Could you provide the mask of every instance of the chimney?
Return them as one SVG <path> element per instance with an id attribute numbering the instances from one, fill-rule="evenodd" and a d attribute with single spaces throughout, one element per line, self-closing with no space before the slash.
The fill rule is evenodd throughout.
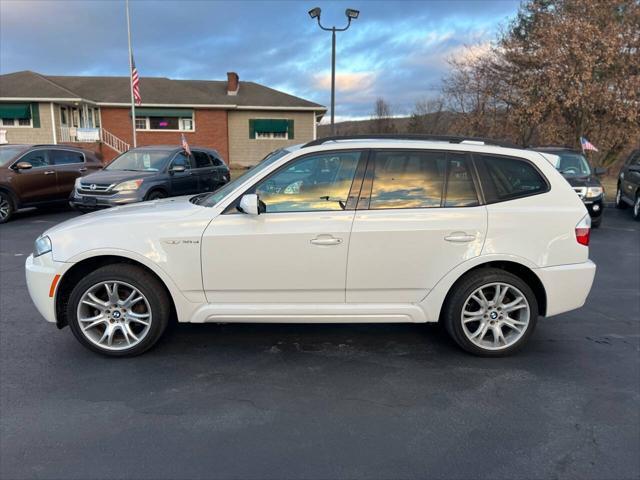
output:
<path id="1" fill-rule="evenodd" d="M 233 72 L 227 72 L 227 95 L 237 95 L 239 88 L 239 77 L 237 73 Z"/>

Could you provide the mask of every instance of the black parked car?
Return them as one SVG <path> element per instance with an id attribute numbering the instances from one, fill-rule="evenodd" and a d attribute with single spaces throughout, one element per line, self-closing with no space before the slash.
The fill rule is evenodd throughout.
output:
<path id="1" fill-rule="evenodd" d="M 102 170 L 78 179 L 69 201 L 74 208 L 84 211 L 173 196 L 212 192 L 228 182 L 230 178 L 230 171 L 216 150 L 195 147 L 191 148 L 191 155 L 187 155 L 181 146 L 149 146 L 130 150 L 120 155 Z"/>
<path id="2" fill-rule="evenodd" d="M 598 177 L 603 175 L 607 172 L 605 168 L 592 168 L 585 156 L 581 152 L 565 147 L 538 147 L 533 149 L 544 154 L 551 154 L 558 157 L 546 156 L 554 165 L 554 166 L 567 180 L 585 204 L 591 217 L 593 229 L 599 227 L 602 221 L 604 198 L 604 189 Z"/>
<path id="3" fill-rule="evenodd" d="M 619 173 L 615 201 L 616 208 L 626 208 L 631 204 L 633 207 L 633 216 L 636 220 L 640 220 L 640 148 L 631 153 L 625 162 Z"/>

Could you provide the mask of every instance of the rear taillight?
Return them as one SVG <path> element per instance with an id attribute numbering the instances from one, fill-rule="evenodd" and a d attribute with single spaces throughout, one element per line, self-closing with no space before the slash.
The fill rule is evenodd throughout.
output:
<path id="1" fill-rule="evenodd" d="M 591 226 L 591 218 L 587 213 L 575 227 L 575 233 L 577 242 L 582 245 L 587 246 L 589 245 Z"/>

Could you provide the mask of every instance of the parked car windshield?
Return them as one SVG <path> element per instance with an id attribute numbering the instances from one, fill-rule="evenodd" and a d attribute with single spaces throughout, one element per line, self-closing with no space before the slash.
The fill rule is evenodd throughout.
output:
<path id="1" fill-rule="evenodd" d="M 203 197 L 198 196 L 192 199 L 193 203 L 209 207 L 216 205 L 218 203 L 238 186 L 248 179 L 256 175 L 279 159 L 292 152 L 285 149 L 280 149 L 269 154 L 254 167 L 246 173 L 228 183 L 218 190 Z"/>
<path id="2" fill-rule="evenodd" d="M 104 169 L 108 170 L 137 171 L 159 171 L 165 168 L 174 150 L 144 150 L 138 149 L 127 151 L 118 157 Z"/>
<path id="3" fill-rule="evenodd" d="M 4 146 L 0 148 L 0 166 L 5 166 L 9 164 L 15 157 L 17 155 L 25 149 L 24 147 L 14 146 Z"/>
<path id="4" fill-rule="evenodd" d="M 591 174 L 591 170 L 589 164 L 582 154 L 573 152 L 552 152 L 559 157 L 559 159 L 554 166 L 561 173 L 566 176 L 577 177 L 587 176 Z"/>

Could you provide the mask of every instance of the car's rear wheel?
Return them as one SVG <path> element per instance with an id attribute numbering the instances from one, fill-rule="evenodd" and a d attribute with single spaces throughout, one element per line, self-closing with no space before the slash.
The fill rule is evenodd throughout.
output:
<path id="1" fill-rule="evenodd" d="M 622 195 L 621 186 L 619 183 L 616 190 L 615 203 L 615 207 L 618 209 L 626 209 L 629 205 L 622 199 Z"/>
<path id="2" fill-rule="evenodd" d="M 0 224 L 6 222 L 10 220 L 14 212 L 15 208 L 12 199 L 8 193 L 0 191 Z"/>
<path id="3" fill-rule="evenodd" d="M 633 207 L 633 218 L 636 220 L 640 220 L 640 193 L 639 191 L 636 195 Z"/>
<path id="4" fill-rule="evenodd" d="M 454 288 L 444 307 L 443 319 L 448 332 L 457 344 L 466 351 L 481 356 L 503 356 L 508 355 L 522 348 L 535 329 L 538 313 L 538 305 L 533 291 L 522 279 L 501 269 L 483 268 L 467 274 Z"/>
<path id="5" fill-rule="evenodd" d="M 136 266 L 124 264 L 114 264 L 99 268 L 82 279 L 74 288 L 70 296 L 67 311 L 68 322 L 76 338 L 86 347 L 93 351 L 110 356 L 132 356 L 140 354 L 153 346 L 165 330 L 170 313 L 170 306 L 163 286 L 156 277 Z"/>

